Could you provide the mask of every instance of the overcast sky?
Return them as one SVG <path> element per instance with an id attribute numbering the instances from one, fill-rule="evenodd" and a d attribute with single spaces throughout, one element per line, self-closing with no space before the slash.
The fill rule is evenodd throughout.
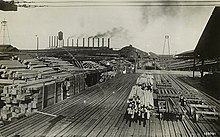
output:
<path id="1" fill-rule="evenodd" d="M 134 46 L 147 52 L 151 51 L 161 55 L 165 39 L 165 35 L 169 35 L 170 46 L 172 55 L 176 51 L 179 53 L 188 50 L 194 49 L 212 12 L 214 7 L 208 6 L 92 6 L 88 7 L 79 7 L 37 8 L 19 8 L 17 12 L 6 12 L 0 11 L 0 20 L 6 19 L 8 22 L 8 26 L 11 42 L 11 44 L 20 49 L 34 49 L 36 46 L 36 34 L 40 39 L 40 48 L 48 48 L 48 35 L 57 35 L 58 31 L 64 31 L 64 37 L 66 40 L 69 36 L 80 37 L 95 36 L 98 34 L 105 34 L 107 31 L 111 39 L 111 47 L 116 48 L 120 48 L 126 45 L 132 44 Z M 167 54 L 169 52 L 165 49 Z"/>

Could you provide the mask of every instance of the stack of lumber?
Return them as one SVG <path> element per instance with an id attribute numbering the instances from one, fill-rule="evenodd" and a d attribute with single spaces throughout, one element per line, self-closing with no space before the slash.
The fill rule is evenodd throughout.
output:
<path id="1" fill-rule="evenodd" d="M 114 71 L 118 71 L 117 72 L 122 74 L 124 72 L 129 73 L 133 73 L 134 69 L 134 65 L 130 62 L 124 59 L 114 59 L 110 60 L 104 60 L 100 61 L 100 65 L 101 64 L 105 66 L 111 66 L 109 67 L 113 68 Z"/>
<path id="2" fill-rule="evenodd" d="M 127 113 L 130 114 L 132 119 L 136 116 L 149 119 L 150 117 L 150 112 L 153 108 L 154 109 L 153 89 L 152 87 L 153 85 L 153 76 L 148 74 L 142 74 L 137 80 L 136 85 L 132 87 L 132 89 L 128 98 L 127 104 L 128 103 Z"/>
<path id="3" fill-rule="evenodd" d="M 109 71 L 107 72 L 103 72 L 101 75 L 101 77 L 99 81 L 102 82 L 115 77 L 117 73 L 118 72 L 113 71 Z"/>
<path id="4" fill-rule="evenodd" d="M 156 86 L 158 89 L 171 88 L 172 88 L 172 85 L 170 81 L 166 78 L 158 75 L 160 77 L 156 77 Z"/>
<path id="5" fill-rule="evenodd" d="M 44 105 L 42 100 L 46 98 L 43 98 L 43 94 L 47 94 L 48 99 L 52 96 L 53 96 L 54 93 L 48 92 L 51 87 L 51 85 L 55 83 L 56 82 L 52 79 L 45 79 L 43 80 L 37 80 L 33 82 L 22 83 L 5 86 L 3 90 L 3 93 L 1 93 L 1 100 L 3 100 L 6 105 L 2 108 L 1 113 L 3 120 L 9 120 L 9 121 L 13 118 L 18 118 L 22 116 L 30 114 L 32 112 L 37 111 L 35 110 L 40 109 L 44 108 L 41 106 Z"/>
<path id="6" fill-rule="evenodd" d="M 12 119 L 21 117 L 29 114 L 37 110 L 40 110 L 44 108 L 67 98 L 67 96 L 72 94 L 76 94 L 83 90 L 87 87 L 85 80 L 85 74 L 77 71 L 77 67 L 70 63 L 57 58 L 48 57 L 33 59 L 28 59 L 21 61 L 18 57 L 13 57 L 13 60 L 1 60 L 0 63 L 2 73 L 1 78 L 5 79 L 0 79 L 1 85 L 0 87 L 1 99 L 5 104 L 1 110 L 0 119 L 7 120 L 11 121 Z"/>
<path id="7" fill-rule="evenodd" d="M 1 112 L 1 116 L 3 120 L 11 120 L 14 118 L 18 118 L 25 115 L 29 115 L 31 113 L 56 103 L 67 98 L 68 94 L 74 94 L 78 93 L 86 88 L 85 81 L 83 74 L 73 74 L 71 75 L 68 73 L 64 74 L 60 74 L 56 76 L 56 78 L 39 79 L 34 81 L 23 82 L 6 86 L 4 87 L 3 92 L 2 94 L 1 92 L 1 100 L 3 100 L 6 105 L 2 108 Z"/>
<path id="8" fill-rule="evenodd" d="M 178 99 L 168 98 L 167 99 L 161 100 L 158 101 L 158 110 L 159 116 L 160 118 L 164 117 L 162 118 L 167 118 L 173 120 L 178 119 L 182 120 L 184 116 L 184 112 L 178 101 Z"/>
<path id="9" fill-rule="evenodd" d="M 147 90 L 152 90 L 153 85 L 154 83 L 154 79 L 153 75 L 147 74 L 148 73 L 143 73 L 143 75 L 142 73 L 140 77 L 138 77 L 136 84 L 140 86 L 143 85 L 144 85 L 149 89 Z"/>
<path id="10" fill-rule="evenodd" d="M 1 73 L 0 77 L 3 78 L 9 78 L 13 76 L 13 75 L 11 70 L 15 70 L 19 69 L 17 70 L 22 70 L 26 69 L 26 66 L 22 64 L 21 63 L 20 61 L 16 60 L 0 60 L 0 69 L 1 67 L 0 71 Z"/>
<path id="11" fill-rule="evenodd" d="M 83 61 L 82 65 L 83 63 L 83 66 L 84 69 L 95 70 L 101 70 L 107 68 L 95 62 L 91 61 Z"/>

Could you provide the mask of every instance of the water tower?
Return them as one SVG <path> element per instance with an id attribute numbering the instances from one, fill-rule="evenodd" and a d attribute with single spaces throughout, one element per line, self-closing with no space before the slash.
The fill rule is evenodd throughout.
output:
<path id="1" fill-rule="evenodd" d="M 63 47 L 64 45 L 64 36 L 62 31 L 59 31 L 58 34 L 58 45 L 59 47 Z"/>

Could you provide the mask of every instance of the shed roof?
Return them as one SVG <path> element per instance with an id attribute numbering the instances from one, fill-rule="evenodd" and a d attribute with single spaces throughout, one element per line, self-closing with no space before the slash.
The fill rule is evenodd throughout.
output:
<path id="1" fill-rule="evenodd" d="M 195 49 L 195 56 L 201 59 L 210 59 L 219 58 L 220 56 L 220 7 L 215 7 L 209 20 L 203 32 Z"/>

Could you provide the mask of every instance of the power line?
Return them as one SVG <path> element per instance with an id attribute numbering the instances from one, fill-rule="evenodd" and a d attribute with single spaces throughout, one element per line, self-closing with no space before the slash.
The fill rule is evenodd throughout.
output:
<path id="1" fill-rule="evenodd" d="M 14 3 L 19 4 L 20 4 L 19 7 L 24 7 L 28 8 L 35 7 L 81 7 L 100 6 L 220 6 L 220 2 L 219 0 L 213 1 L 190 1 L 149 1 L 121 1 L 114 1 L 110 0 L 100 1 L 92 1 L 84 0 L 86 1 L 80 0 L 82 1 L 77 0 L 79 1 L 18 1 Z"/>

